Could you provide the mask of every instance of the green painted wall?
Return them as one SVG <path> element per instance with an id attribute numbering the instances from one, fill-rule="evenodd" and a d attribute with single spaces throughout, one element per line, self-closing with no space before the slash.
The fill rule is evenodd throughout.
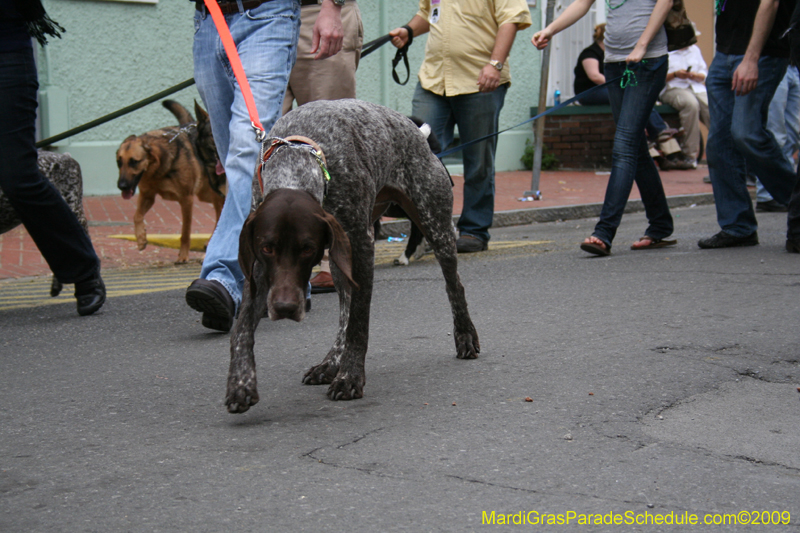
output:
<path id="1" fill-rule="evenodd" d="M 38 50 L 41 102 L 40 116 L 42 139 L 88 122 L 192 77 L 192 45 L 194 4 L 184 0 L 159 0 L 157 4 L 102 0 L 43 0 L 48 13 L 68 30 L 62 39 L 52 40 L 46 48 Z M 59 151 L 71 153 L 82 165 L 86 195 L 117 194 L 114 151 L 125 137 L 172 124 L 175 118 L 157 103 L 59 143 Z M 358 98 L 385 105 L 406 114 L 410 113 L 412 93 L 424 49 L 424 36 L 415 42 L 410 51 L 411 79 L 405 87 L 395 84 L 391 76 L 391 61 L 396 50 L 388 44 L 362 60 L 358 73 Z M 511 56 L 512 82 L 501 118 L 501 129 L 528 119 L 530 107 L 538 101 L 540 54 L 529 43 L 534 28 L 540 27 L 540 8 L 532 7 L 533 27 L 518 34 Z M 365 43 L 407 22 L 416 13 L 417 0 L 365 0 L 360 3 L 365 30 Z M 502 135 L 498 144 L 497 170 L 518 170 L 525 138 L 529 137 L 531 128 L 527 126 Z M 191 110 L 193 100 L 200 98 L 193 86 L 171 96 Z"/>

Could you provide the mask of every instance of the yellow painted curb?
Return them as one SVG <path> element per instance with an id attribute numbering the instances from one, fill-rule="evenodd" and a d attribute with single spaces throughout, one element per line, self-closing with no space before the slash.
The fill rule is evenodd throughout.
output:
<path id="1" fill-rule="evenodd" d="M 148 234 L 147 237 L 148 244 L 175 249 L 180 249 L 180 234 Z M 205 251 L 205 248 L 210 238 L 211 234 L 192 234 L 190 237 L 190 250 L 200 252 Z M 136 242 L 136 235 L 110 235 L 108 237 Z"/>

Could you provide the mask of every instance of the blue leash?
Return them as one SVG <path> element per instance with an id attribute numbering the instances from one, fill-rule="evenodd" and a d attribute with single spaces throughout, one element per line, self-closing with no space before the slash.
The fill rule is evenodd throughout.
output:
<path id="1" fill-rule="evenodd" d="M 564 107 L 571 104 L 579 99 L 589 95 L 598 90 L 611 84 L 621 80 L 623 89 L 628 86 L 634 86 L 637 84 L 634 71 L 628 66 L 623 74 L 600 85 L 597 85 L 569 99 L 540 113 L 533 117 L 518 124 L 497 132 L 479 138 L 440 153 L 435 156 L 440 159 L 474 144 L 478 143 L 524 125 Z M 660 67 L 668 59 L 665 57 L 655 65 L 654 70 Z M 635 69 L 642 63 L 647 62 L 643 59 L 641 63 L 636 64 Z"/>

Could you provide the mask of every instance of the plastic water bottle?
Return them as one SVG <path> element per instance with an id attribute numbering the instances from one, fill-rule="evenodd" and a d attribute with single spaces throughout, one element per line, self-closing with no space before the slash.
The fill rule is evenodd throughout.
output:
<path id="1" fill-rule="evenodd" d="M 556 89 L 554 93 L 554 105 L 559 105 L 561 102 L 561 94 L 560 90 Z"/>

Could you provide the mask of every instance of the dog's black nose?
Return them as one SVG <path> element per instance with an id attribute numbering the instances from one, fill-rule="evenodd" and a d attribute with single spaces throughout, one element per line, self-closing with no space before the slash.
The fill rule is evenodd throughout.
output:
<path id="1" fill-rule="evenodd" d="M 296 316 L 297 316 L 299 309 L 298 303 L 294 301 L 273 301 L 273 310 L 278 319 L 288 318 L 297 320 Z"/>

